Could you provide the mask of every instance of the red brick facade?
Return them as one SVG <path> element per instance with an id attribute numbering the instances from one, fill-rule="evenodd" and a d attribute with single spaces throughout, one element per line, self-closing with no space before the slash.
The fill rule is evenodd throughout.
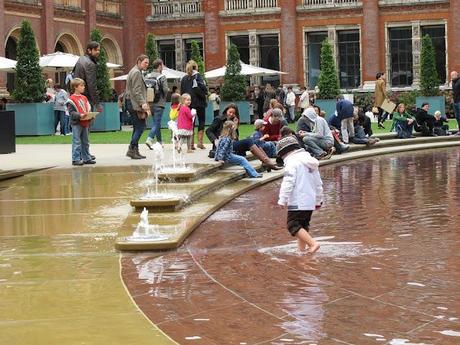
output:
<path id="1" fill-rule="evenodd" d="M 175 13 L 164 15 L 153 13 L 155 2 L 137 0 L 121 2 L 119 13 L 104 13 L 96 9 L 105 1 L 81 0 L 79 7 L 60 6 L 56 0 L 41 0 L 41 5 L 27 4 L 11 0 L 0 0 L 0 43 L 4 47 L 10 37 L 17 38 L 17 29 L 23 19 L 29 20 L 35 32 L 41 54 L 53 52 L 58 41 L 63 44 L 70 53 L 82 54 L 91 29 L 98 26 L 104 34 L 108 44 L 106 49 L 111 49 L 112 62 L 123 64 L 126 73 L 135 62 L 135 58 L 144 50 L 145 33 L 153 32 L 159 40 L 168 38 L 173 41 L 176 48 L 175 57 L 181 62 L 173 68 L 183 67 L 184 53 L 176 49 L 184 49 L 183 39 L 196 37 L 203 40 L 205 62 L 207 71 L 224 65 L 229 35 L 247 35 L 249 39 L 249 50 L 255 62 L 254 52 L 259 34 L 279 35 L 279 68 L 289 74 L 282 77 L 282 83 L 303 85 L 307 79 L 305 35 L 308 31 L 320 28 L 328 32 L 329 38 L 335 34 L 334 28 L 354 28 L 360 31 L 361 84 L 374 80 L 376 71 L 387 71 L 389 55 L 386 51 L 387 37 L 387 27 L 399 23 L 405 23 L 409 26 L 418 21 L 422 23 L 441 22 L 446 24 L 447 50 L 446 68 L 460 70 L 460 63 L 457 58 L 460 48 L 460 19 L 455 13 L 460 13 L 460 0 L 440 0 L 407 6 L 385 5 L 385 0 L 363 0 L 352 5 L 316 9 L 306 4 L 309 0 L 277 0 L 251 1 L 250 4 L 261 3 L 276 4 L 262 9 L 243 10 L 230 8 L 231 1 L 217 0 L 186 1 L 200 7 L 186 8 L 184 3 L 176 0 L 158 3 Z M 5 73 L 0 73 L 0 88 L 5 85 Z M 6 52 L 1 48 L 0 57 Z M 406 4 L 413 0 L 401 1 Z"/>

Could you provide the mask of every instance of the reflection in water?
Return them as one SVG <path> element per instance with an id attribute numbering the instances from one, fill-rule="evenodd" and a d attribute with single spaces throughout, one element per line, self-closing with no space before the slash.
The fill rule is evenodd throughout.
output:
<path id="1" fill-rule="evenodd" d="M 370 344 L 375 343 L 457 345 L 460 328 L 460 299 L 459 235 L 460 221 L 460 170 L 458 165 L 460 148 L 416 153 L 406 153 L 321 168 L 326 199 L 325 206 L 312 217 L 311 233 L 322 242 L 320 252 L 314 255 L 298 256 L 295 243 L 285 229 L 285 211 L 275 207 L 279 181 L 262 187 L 238 198 L 208 219 L 186 242 L 185 248 L 156 258 L 147 258 L 140 254 L 130 254 L 123 259 L 123 277 L 135 300 L 149 318 L 160 324 L 161 328 L 181 344 L 186 337 L 195 336 L 198 344 L 287 344 Z"/>

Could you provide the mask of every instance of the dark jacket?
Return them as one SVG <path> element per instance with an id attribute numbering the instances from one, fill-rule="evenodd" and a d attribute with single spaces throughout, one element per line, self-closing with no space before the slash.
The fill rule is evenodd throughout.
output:
<path id="1" fill-rule="evenodd" d="M 337 117 L 341 120 L 353 117 L 354 109 L 353 104 L 349 101 L 345 99 L 342 99 L 338 101 L 336 105 Z"/>
<path id="2" fill-rule="evenodd" d="M 191 103 L 190 108 L 200 108 L 198 107 L 205 108 L 207 105 L 207 88 L 205 84 L 203 79 L 199 73 L 196 73 L 191 76 L 186 75 L 182 78 L 181 83 L 181 93 L 187 93 L 191 95 Z M 195 79 L 197 84 L 193 88 Z"/>
<path id="3" fill-rule="evenodd" d="M 224 122 L 227 120 L 227 116 L 223 113 L 222 115 L 215 117 L 213 121 L 210 126 L 206 129 L 206 135 L 212 144 L 213 143 L 219 138 L 219 137 L 223 127 Z"/>
<path id="4" fill-rule="evenodd" d="M 80 57 L 75 66 L 74 78 L 79 78 L 84 80 L 86 84 L 85 87 L 85 92 L 83 93 L 88 99 L 88 100 L 92 106 L 95 106 L 99 101 L 97 93 L 96 82 L 97 78 L 96 74 L 97 68 L 96 62 L 88 55 L 85 55 Z"/>
<path id="5" fill-rule="evenodd" d="M 456 78 L 458 79 L 453 79 L 452 81 L 453 99 L 454 103 L 460 103 L 460 78 Z"/>

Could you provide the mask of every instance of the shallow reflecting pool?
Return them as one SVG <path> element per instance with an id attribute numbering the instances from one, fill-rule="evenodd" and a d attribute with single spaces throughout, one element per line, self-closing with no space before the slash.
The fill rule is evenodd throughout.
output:
<path id="1" fill-rule="evenodd" d="M 181 344 L 415 344 L 459 345 L 460 338 L 460 148 L 400 154 L 321 168 L 326 199 L 324 208 L 312 216 L 311 232 L 321 243 L 321 250 L 315 255 L 298 255 L 294 238 L 289 236 L 285 226 L 286 213 L 275 205 L 280 182 L 272 183 L 237 198 L 202 224 L 179 250 L 157 257 L 148 253 L 124 254 L 122 260 L 122 276 L 134 300 L 144 313 L 166 333 Z"/>

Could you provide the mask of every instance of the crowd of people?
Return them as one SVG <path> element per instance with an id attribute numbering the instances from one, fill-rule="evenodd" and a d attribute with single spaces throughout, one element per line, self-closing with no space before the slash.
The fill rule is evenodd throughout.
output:
<path id="1" fill-rule="evenodd" d="M 219 88 L 208 89 L 196 63 L 192 59 L 187 63 L 186 74 L 182 79 L 179 87 L 170 88 L 166 78 L 162 73 L 164 66 L 162 59 L 150 61 L 146 55 L 140 55 L 127 77 L 126 88 L 119 100 L 121 106 L 129 115 L 133 128 L 130 143 L 126 155 L 132 159 L 146 159 L 139 151 L 139 142 L 146 128 L 146 120 L 151 114 L 153 123 L 145 142 L 146 146 L 152 150 L 155 141 L 162 145 L 161 126 L 165 111 L 166 102 L 170 100 L 169 126 L 172 131 L 176 150 L 192 153 L 197 149 L 205 149 L 204 140 L 205 134 L 213 146 L 208 157 L 228 163 L 242 165 L 251 177 L 260 176 L 249 169 L 244 157 L 250 151 L 269 170 L 281 169 L 282 163 L 276 145 L 286 137 L 294 137 L 299 146 L 318 160 L 329 159 L 333 154 L 346 152 L 351 144 L 373 146 L 380 140 L 373 136 L 371 122 L 375 117 L 379 128 L 385 128 L 385 122 L 389 117 L 392 121 L 391 130 L 396 132 L 397 137 L 403 139 L 413 137 L 416 130 L 425 136 L 449 135 L 446 116 L 437 111 L 434 116 L 430 115 L 429 103 L 425 103 L 415 111 L 409 111 L 403 103 L 398 104 L 393 112 L 384 110 L 384 103 L 389 101 L 386 89 L 385 74 L 380 72 L 376 74 L 375 100 L 373 109 L 360 109 L 342 95 L 337 98 L 335 114 L 328 116 L 316 105 L 307 88 L 302 87 L 296 96 L 291 86 L 275 88 L 268 84 L 251 88 L 248 97 L 254 104 L 254 131 L 248 138 L 240 138 L 238 128 L 240 124 L 239 109 L 235 104 L 228 105 L 221 114 Z M 89 42 L 84 56 L 79 59 L 73 71 L 70 86 L 72 95 L 50 79 L 46 81 L 45 99 L 54 103 L 56 132 L 63 135 L 73 135 L 72 146 L 72 165 L 96 164 L 95 158 L 89 151 L 89 132 L 91 121 L 85 114 L 99 110 L 96 86 L 96 64 L 100 51 L 100 45 L 96 42 Z M 453 89 L 456 115 L 460 112 L 460 79 L 457 72 L 452 72 Z M 215 120 L 205 130 L 205 114 L 208 101 L 212 105 Z M 154 72 L 145 72 L 151 63 Z M 197 127 L 197 144 L 195 148 L 195 127 Z M 296 122 L 295 129 L 291 129 L 288 125 Z M 273 163 L 271 158 L 278 158 L 278 164 Z M 300 108 L 300 114 L 295 112 Z"/>

